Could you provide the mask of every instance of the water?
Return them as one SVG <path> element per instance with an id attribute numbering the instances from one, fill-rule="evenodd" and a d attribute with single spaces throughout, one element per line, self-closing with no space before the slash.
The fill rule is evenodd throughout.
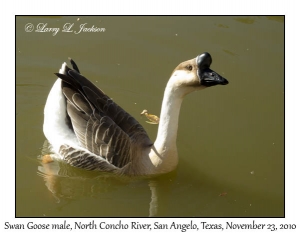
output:
<path id="1" fill-rule="evenodd" d="M 284 17 L 260 17 L 17 17 L 16 54 L 17 67 L 16 124 L 17 133 L 16 150 L 16 216 L 90 216 L 175 216 L 230 217 L 243 216 L 260 217 L 284 217 Z M 183 103 L 180 116 L 178 137 L 179 165 L 176 171 L 162 176 L 150 178 L 120 178 L 107 174 L 86 171 L 74 168 L 60 162 L 41 164 L 38 158 L 43 154 L 45 139 L 42 130 L 44 105 L 50 89 L 56 79 L 53 73 L 58 72 L 62 62 L 71 57 L 79 64 L 80 71 L 138 120 L 145 128 L 154 141 L 158 126 L 145 123 L 145 118 L 139 115 L 143 108 L 154 114 L 159 115 L 164 88 L 172 71 L 181 62 L 192 58 L 206 51 L 212 55 L 213 61 L 211 68 L 229 80 L 229 85 L 212 87 L 187 96 Z M 86 23 L 86 27 L 106 28 L 104 32 L 85 32 L 77 33 L 60 31 L 66 23 L 74 24 L 72 29 L 78 31 L 80 24 Z M 24 27 L 31 22 L 35 27 L 40 23 L 47 24 L 47 28 L 61 28 L 55 36 L 52 32 L 25 32 Z"/>

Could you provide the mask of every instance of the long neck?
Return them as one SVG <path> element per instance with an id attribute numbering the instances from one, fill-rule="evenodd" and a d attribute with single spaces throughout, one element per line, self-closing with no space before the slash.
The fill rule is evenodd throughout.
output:
<path id="1" fill-rule="evenodd" d="M 168 150 L 176 150 L 176 142 L 178 126 L 179 114 L 182 101 L 183 100 L 181 95 L 179 95 L 177 90 L 172 87 L 169 82 L 165 90 L 162 105 L 158 130 L 157 137 L 154 145 L 158 152 L 160 153 L 164 152 Z"/>

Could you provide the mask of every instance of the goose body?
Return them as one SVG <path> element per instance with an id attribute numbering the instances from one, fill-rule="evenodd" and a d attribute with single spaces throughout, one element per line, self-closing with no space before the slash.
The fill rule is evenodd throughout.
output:
<path id="1" fill-rule="evenodd" d="M 60 159 L 73 166 L 89 170 L 96 170 L 125 175 L 150 175 L 166 173 L 175 169 L 178 162 L 176 142 L 180 107 L 184 96 L 189 93 L 211 86 L 219 84 L 225 85 L 229 82 L 210 68 L 212 61 L 210 53 L 203 53 L 195 58 L 181 63 L 174 70 L 166 86 L 163 99 L 157 136 L 154 144 L 150 139 L 142 126 L 129 114 L 119 106 L 87 79 L 81 75 L 77 66 L 72 59 L 71 63 L 74 69 L 70 69 L 65 62 L 57 74 L 58 78 L 54 84 L 48 96 L 44 111 L 44 122 L 43 129 L 46 137 L 51 145 L 52 159 Z"/>

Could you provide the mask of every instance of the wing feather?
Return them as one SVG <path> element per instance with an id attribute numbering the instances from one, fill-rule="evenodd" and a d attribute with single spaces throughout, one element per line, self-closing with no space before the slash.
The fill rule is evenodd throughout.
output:
<path id="1" fill-rule="evenodd" d="M 65 155 L 65 160 L 74 166 L 81 167 L 92 170 L 96 169 L 100 167 L 106 170 L 121 168 L 127 165 L 134 160 L 134 157 L 139 155 L 134 153 L 137 147 L 147 147 L 152 145 L 152 143 L 143 127 L 129 114 L 125 111 L 93 84 L 83 76 L 76 71 L 80 70 L 72 59 L 72 65 L 76 67 L 74 71 L 67 67 L 65 74 L 55 74 L 63 80 L 62 85 L 62 91 L 67 101 L 67 112 L 72 124 L 73 129 L 82 147 L 92 153 L 92 156 L 83 151 L 79 152 L 70 147 L 64 146 L 61 150 Z M 68 155 L 66 151 L 70 151 Z M 111 167 L 106 164 L 111 164 Z"/>

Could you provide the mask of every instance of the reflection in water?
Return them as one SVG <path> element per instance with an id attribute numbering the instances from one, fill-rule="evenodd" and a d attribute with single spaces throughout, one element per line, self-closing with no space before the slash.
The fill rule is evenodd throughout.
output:
<path id="1" fill-rule="evenodd" d="M 151 199 L 149 211 L 149 217 L 154 217 L 158 215 L 158 206 L 157 189 L 157 183 L 155 181 L 151 181 L 150 180 L 149 185 L 151 192 Z"/>
<path id="2" fill-rule="evenodd" d="M 125 186 L 133 186 L 142 184 L 146 187 L 148 184 L 149 196 L 149 217 L 164 216 L 167 210 L 171 184 L 170 180 L 176 173 L 171 173 L 167 175 L 152 177 L 129 177 L 119 176 L 109 173 L 93 171 L 86 171 L 82 169 L 75 168 L 61 161 L 55 161 L 48 163 L 40 163 L 37 174 L 42 177 L 48 190 L 54 198 L 56 202 L 62 204 L 62 206 L 83 197 L 95 197 L 103 199 L 112 199 L 112 193 L 117 192 L 121 193 Z M 42 152 L 43 155 L 49 153 L 49 145 L 47 141 L 45 141 Z M 119 198 L 118 194 L 115 198 Z"/>
<path id="3" fill-rule="evenodd" d="M 170 182 L 170 178 L 174 177 L 177 174 L 173 173 L 166 175 L 169 176 L 166 180 L 166 176 L 161 177 L 157 177 L 156 179 L 149 180 L 148 184 L 150 188 L 151 192 L 151 199 L 149 211 L 149 217 L 167 216 L 168 214 L 170 197 L 171 193 L 172 182 Z"/>
<path id="4" fill-rule="evenodd" d="M 252 17 L 239 17 L 234 19 L 237 21 L 245 24 L 253 24 L 255 21 L 256 20 Z"/>
<path id="5" fill-rule="evenodd" d="M 269 20 L 273 20 L 281 23 L 284 23 L 284 19 L 286 19 L 282 16 L 267 16 L 265 17 Z"/>

